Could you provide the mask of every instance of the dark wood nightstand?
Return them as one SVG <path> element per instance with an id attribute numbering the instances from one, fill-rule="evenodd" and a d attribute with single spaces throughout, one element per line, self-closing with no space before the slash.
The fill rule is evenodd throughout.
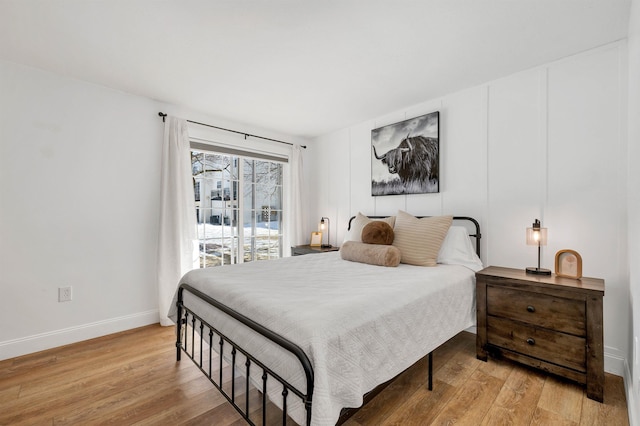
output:
<path id="1" fill-rule="evenodd" d="M 339 247 L 322 248 L 318 246 L 302 245 L 297 246 L 292 246 L 291 249 L 292 256 L 304 255 L 309 254 L 314 254 L 326 252 L 339 251 Z"/>
<path id="2" fill-rule="evenodd" d="M 486 362 L 488 355 L 513 360 L 569 379 L 585 385 L 589 398 L 602 402 L 604 381 L 603 323 L 604 280 L 584 277 L 579 280 L 552 276 L 530 275 L 523 270 L 490 266 L 476 273 L 477 327 L 477 358 Z"/>

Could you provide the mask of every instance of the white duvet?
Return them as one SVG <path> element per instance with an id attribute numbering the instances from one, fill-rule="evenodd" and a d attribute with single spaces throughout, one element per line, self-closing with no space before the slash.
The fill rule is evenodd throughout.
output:
<path id="1" fill-rule="evenodd" d="M 312 425 L 334 425 L 343 407 L 360 407 L 365 393 L 395 376 L 459 332 L 475 324 L 475 273 L 461 265 L 439 265 L 435 267 L 420 267 L 402 264 L 394 269 L 341 260 L 339 252 L 333 252 L 214 268 L 193 270 L 182 278 L 181 283 L 187 283 L 293 342 L 303 349 L 311 361 L 315 376 L 312 411 Z M 306 391 L 304 374 L 296 358 L 234 321 L 185 292 L 185 305 L 301 390 Z M 287 401 L 290 416 L 299 423 L 304 424 L 305 415 L 303 406 L 297 397 L 291 395 Z M 269 395 L 278 406 L 282 387 L 271 379 Z M 175 298 L 169 316 L 176 321 Z M 256 367 L 251 374 L 262 375 Z"/>

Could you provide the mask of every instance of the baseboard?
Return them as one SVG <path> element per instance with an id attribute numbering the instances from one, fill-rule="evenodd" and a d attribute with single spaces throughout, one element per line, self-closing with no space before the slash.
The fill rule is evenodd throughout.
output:
<path id="1" fill-rule="evenodd" d="M 605 372 L 613 374 L 618 376 L 625 377 L 626 360 L 624 356 L 619 351 L 614 348 L 608 347 L 604 347 L 604 368 Z"/>
<path id="2" fill-rule="evenodd" d="M 630 426 L 640 426 L 640 400 L 635 399 L 633 390 L 630 387 L 627 393 L 627 400 L 629 416 L 629 422 Z"/>
<path id="3" fill-rule="evenodd" d="M 159 316 L 157 310 L 143 312 L 129 315 L 53 331 L 2 342 L 0 342 L 0 360 L 7 359 L 44 350 L 106 335 L 142 326 L 159 323 Z"/>
<path id="4" fill-rule="evenodd" d="M 623 376 L 627 402 L 629 421 L 629 426 L 640 426 L 640 401 L 638 398 L 638 390 L 634 389 L 632 377 L 628 363 L 625 360 L 625 371 Z"/>

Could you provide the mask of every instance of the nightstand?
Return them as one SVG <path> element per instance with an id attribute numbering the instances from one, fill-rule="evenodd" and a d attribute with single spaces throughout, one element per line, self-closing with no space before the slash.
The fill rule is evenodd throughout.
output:
<path id="1" fill-rule="evenodd" d="M 602 402 L 604 381 L 603 326 L 603 311 L 604 279 L 582 277 L 579 281 L 555 276 L 528 275 L 524 270 L 490 266 L 476 273 L 477 329 L 477 359 L 487 361 L 487 356 L 500 357 L 516 361 L 555 374 L 585 385 L 589 398 Z"/>
<path id="2" fill-rule="evenodd" d="M 315 254 L 319 253 L 328 252 L 339 251 L 339 247 L 322 248 L 318 246 L 302 245 L 297 246 L 291 246 L 291 252 L 292 256 L 304 255 L 309 254 Z"/>

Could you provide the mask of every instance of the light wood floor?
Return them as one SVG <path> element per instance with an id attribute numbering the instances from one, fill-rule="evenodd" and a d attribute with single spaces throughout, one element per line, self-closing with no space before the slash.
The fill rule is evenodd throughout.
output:
<path id="1" fill-rule="evenodd" d="M 241 418 L 189 359 L 175 363 L 174 332 L 172 328 L 150 326 L 0 362 L 0 425 L 116 424 L 121 425 L 244 425 Z M 344 424 L 352 426 L 369 425 L 566 425 L 628 425 L 623 379 L 606 373 L 603 405 L 587 398 L 582 387 L 505 361 L 490 360 L 486 363 L 475 359 L 475 335 L 462 332 L 434 352 L 434 391 L 426 390 L 427 367 L 426 360 L 419 362 L 400 376 L 380 394 Z"/>

